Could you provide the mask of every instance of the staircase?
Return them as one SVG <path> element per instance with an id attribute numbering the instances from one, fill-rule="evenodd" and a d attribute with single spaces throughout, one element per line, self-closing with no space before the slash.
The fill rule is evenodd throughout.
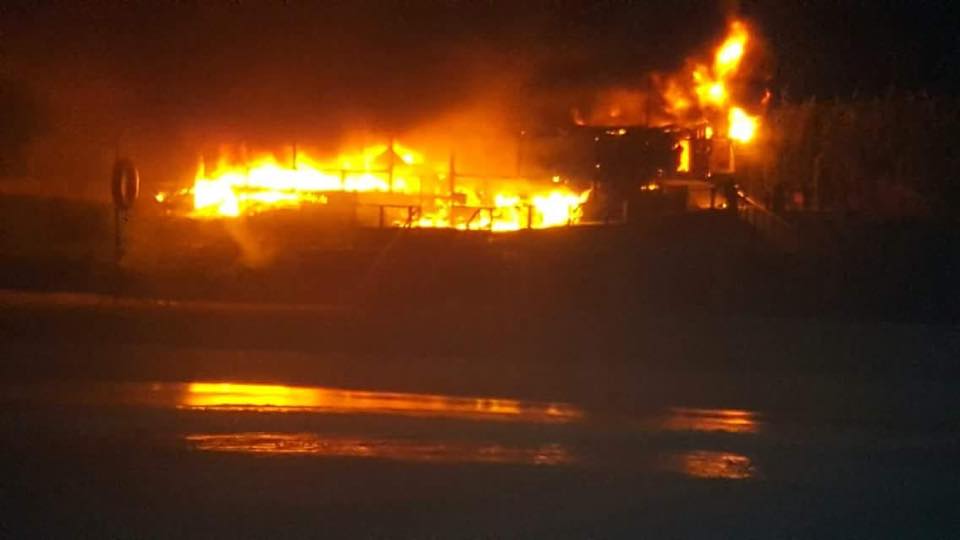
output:
<path id="1" fill-rule="evenodd" d="M 767 209 L 755 200 L 741 192 L 738 216 L 752 227 L 761 237 L 778 250 L 787 253 L 795 253 L 799 248 L 799 240 L 797 227 Z"/>

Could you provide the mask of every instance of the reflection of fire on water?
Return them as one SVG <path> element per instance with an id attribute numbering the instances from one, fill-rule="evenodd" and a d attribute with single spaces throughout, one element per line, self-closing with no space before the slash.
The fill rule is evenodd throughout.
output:
<path id="1" fill-rule="evenodd" d="M 620 432 L 593 432 L 584 412 L 570 404 L 380 392 L 362 392 L 310 387 L 223 383 L 70 383 L 0 387 L 0 399 L 10 403 L 42 403 L 99 408 L 114 406 L 175 408 L 208 417 L 204 425 L 219 424 L 227 431 L 249 422 L 262 426 L 264 420 L 274 424 L 277 418 L 263 418 L 263 413 L 364 414 L 405 416 L 402 426 L 419 425 L 416 436 L 399 436 L 388 418 L 333 424 L 349 431 L 341 433 L 252 431 L 192 433 L 178 436 L 192 448 L 203 451 L 259 455 L 369 458 L 401 461 L 522 464 L 676 473 L 695 478 L 745 479 L 758 476 L 757 468 L 749 457 L 723 450 L 688 450 L 689 434 L 660 438 L 666 445 L 655 444 L 628 428 L 625 439 Z M 730 426 L 730 436 L 740 437 L 757 430 L 731 427 L 749 425 L 742 417 L 752 418 L 753 412 L 701 409 L 673 409 L 665 418 L 683 418 L 670 423 L 656 417 L 653 424 L 640 427 L 646 435 L 664 430 L 715 431 L 717 424 Z M 444 428 L 432 431 L 428 426 L 441 417 Z M 494 429 L 480 423 L 513 420 Z M 551 424 L 550 429 L 531 429 L 530 424 Z M 673 446 L 678 440 L 685 448 Z"/>
<path id="2" fill-rule="evenodd" d="M 206 433 L 185 435 L 184 439 L 191 448 L 200 451 L 275 456 L 303 456 L 323 458 L 363 458 L 411 462 L 512 464 L 557 466 L 572 465 L 591 466 L 591 461 L 575 454 L 562 445 L 553 443 L 522 447 L 499 443 L 443 440 L 419 440 L 355 436 L 328 435 L 316 433 L 245 432 L 241 433 Z M 755 467 L 748 457 L 730 452 L 697 450 L 667 453 L 654 460 L 639 460 L 642 466 L 699 479 L 717 479 L 740 480 L 756 477 Z"/>
<path id="3" fill-rule="evenodd" d="M 530 403 L 507 399 L 469 398 L 435 395 L 343 390 L 272 385 L 221 383 L 190 383 L 178 404 L 180 408 L 205 411 L 288 412 L 375 414 L 449 418 L 463 420 L 512 421 L 543 423 L 562 423 L 580 419 L 583 413 L 570 405 Z M 445 462 L 556 465 L 571 464 L 575 460 L 564 447 L 556 444 L 546 444 L 530 447 L 519 447 L 503 444 L 440 440 L 415 440 L 353 436 L 340 436 L 306 433 L 254 433 L 189 434 L 184 439 L 196 450 L 269 455 L 301 455 L 321 457 L 348 457 L 420 462 Z"/>
<path id="4" fill-rule="evenodd" d="M 562 403 L 532 403 L 508 399 L 486 398 L 468 398 L 438 395 L 346 390 L 323 388 L 274 385 L 196 382 L 189 384 L 179 404 L 181 408 L 197 410 L 229 410 L 234 411 L 381 414 L 442 417 L 483 420 L 499 420 L 544 423 L 559 423 L 579 420 L 584 415 L 579 409 Z"/>
<path id="5" fill-rule="evenodd" d="M 572 463 L 575 459 L 563 446 L 550 444 L 527 448 L 493 444 L 447 441 L 421 441 L 397 439 L 326 436 L 311 433 L 233 433 L 229 434 L 189 434 L 184 438 L 194 449 L 205 451 L 273 455 L 302 455 L 306 456 L 364 458 L 419 462 L 451 462 L 542 465 L 562 465 Z"/>
<path id="6" fill-rule="evenodd" d="M 752 462 L 748 457 L 738 454 L 727 452 L 716 451 L 696 450 L 668 456 L 662 465 L 668 470 L 680 473 L 694 478 L 742 480 L 751 478 L 755 476 L 755 470 Z"/>
<path id="7" fill-rule="evenodd" d="M 759 422 L 755 414 L 749 411 L 730 409 L 673 408 L 661 419 L 660 424 L 662 428 L 671 431 L 721 432 L 744 434 L 757 432 L 759 428 Z"/>

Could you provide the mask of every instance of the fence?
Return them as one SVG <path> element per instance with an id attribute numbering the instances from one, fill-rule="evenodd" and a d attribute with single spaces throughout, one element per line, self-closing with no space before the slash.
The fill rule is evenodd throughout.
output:
<path id="1" fill-rule="evenodd" d="M 738 173 L 750 194 L 763 198 L 771 197 L 777 185 L 788 194 L 785 204 L 799 209 L 850 212 L 872 215 L 902 216 L 944 212 L 956 215 L 960 205 L 960 155 L 954 148 L 960 137 L 960 100 L 919 95 L 890 96 L 884 98 L 850 101 L 815 101 L 782 105 L 772 110 L 765 121 L 765 137 L 753 148 L 744 148 L 744 156 L 738 155 Z"/>
<path id="2" fill-rule="evenodd" d="M 787 253 L 795 253 L 799 247 L 798 231 L 795 226 L 765 208 L 756 201 L 747 196 L 741 196 L 738 211 L 738 216 L 753 227 L 755 231 L 776 248 Z"/>

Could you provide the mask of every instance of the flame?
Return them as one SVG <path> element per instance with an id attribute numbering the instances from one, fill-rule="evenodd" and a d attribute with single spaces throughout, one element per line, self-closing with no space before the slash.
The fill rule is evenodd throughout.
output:
<path id="1" fill-rule="evenodd" d="M 677 165 L 677 172 L 690 172 L 691 154 L 691 141 L 688 139 L 682 139 L 678 144 L 680 151 L 679 161 Z"/>
<path id="2" fill-rule="evenodd" d="M 397 226 L 439 227 L 501 231 L 562 226 L 579 222 L 582 216 L 581 208 L 589 197 L 589 191 L 574 190 L 556 177 L 534 180 L 519 177 L 493 180 L 476 175 L 464 176 L 452 170 L 448 160 L 428 160 L 425 154 L 396 142 L 389 144 L 377 144 L 327 159 L 319 159 L 309 152 L 297 151 L 293 159 L 281 160 L 271 153 L 261 153 L 251 158 L 231 159 L 231 153 L 224 149 L 213 166 L 200 162 L 191 187 L 176 194 L 192 197 L 191 216 L 199 218 L 228 218 L 255 214 L 280 208 L 297 208 L 307 204 L 328 204 L 328 193 L 351 192 L 363 194 L 358 203 L 390 209 L 412 209 L 401 218 L 394 217 L 384 224 Z M 160 193 L 155 197 L 158 202 L 170 201 L 170 193 Z"/>
<path id="3" fill-rule="evenodd" d="M 742 109 L 738 107 L 733 107 L 729 113 L 729 129 L 728 134 L 729 138 L 744 143 L 749 142 L 755 136 L 758 126 L 758 120 L 756 116 L 749 115 Z"/>
<path id="4" fill-rule="evenodd" d="M 714 49 L 711 62 L 706 56 L 688 59 L 686 68 L 671 76 L 655 76 L 653 80 L 665 105 L 665 112 L 671 116 L 670 123 L 678 123 L 690 126 L 706 124 L 706 138 L 712 137 L 714 125 L 719 128 L 718 133 L 726 133 L 729 138 L 740 143 L 746 143 L 754 139 L 759 127 L 759 118 L 748 114 L 738 95 L 744 73 L 743 62 L 751 42 L 748 26 L 741 21 L 732 21 L 723 41 Z"/>
<path id="5" fill-rule="evenodd" d="M 735 82 L 747 49 L 749 34 L 744 23 L 740 21 L 733 21 L 730 25 L 726 38 L 715 50 L 712 69 L 701 65 L 694 69 L 692 75 L 695 93 L 702 109 L 707 113 L 713 112 L 717 122 L 726 121 L 728 126 L 727 133 L 730 138 L 742 143 L 749 142 L 755 135 L 758 125 L 757 117 L 748 115 L 740 106 L 735 105 L 731 89 Z"/>
<path id="6" fill-rule="evenodd" d="M 730 96 L 728 88 L 732 79 L 736 76 L 745 52 L 748 36 L 745 25 L 739 21 L 735 21 L 731 23 L 727 38 L 716 50 L 712 69 L 702 65 L 697 65 L 692 74 L 695 92 L 702 107 L 722 107 L 727 103 Z"/>
<path id="7" fill-rule="evenodd" d="M 731 23 L 728 35 L 725 41 L 718 49 L 715 54 L 714 67 L 715 74 L 721 78 L 726 78 L 733 74 L 735 74 L 745 53 L 747 42 L 749 37 L 745 26 L 741 21 L 735 21 Z"/>

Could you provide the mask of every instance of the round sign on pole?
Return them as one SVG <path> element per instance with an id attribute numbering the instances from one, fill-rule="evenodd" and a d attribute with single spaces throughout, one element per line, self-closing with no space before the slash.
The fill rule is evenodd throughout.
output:
<path id="1" fill-rule="evenodd" d="M 111 181 L 112 196 L 115 208 L 115 258 L 118 263 L 125 253 L 124 226 L 128 218 L 128 212 L 132 207 L 139 194 L 139 174 L 132 161 L 128 159 L 118 159 L 114 165 Z"/>
<path id="2" fill-rule="evenodd" d="M 132 161 L 128 159 L 118 159 L 114 165 L 111 183 L 113 200 L 116 207 L 122 210 L 127 210 L 132 207 L 139 194 L 139 175 L 137 170 Z"/>

